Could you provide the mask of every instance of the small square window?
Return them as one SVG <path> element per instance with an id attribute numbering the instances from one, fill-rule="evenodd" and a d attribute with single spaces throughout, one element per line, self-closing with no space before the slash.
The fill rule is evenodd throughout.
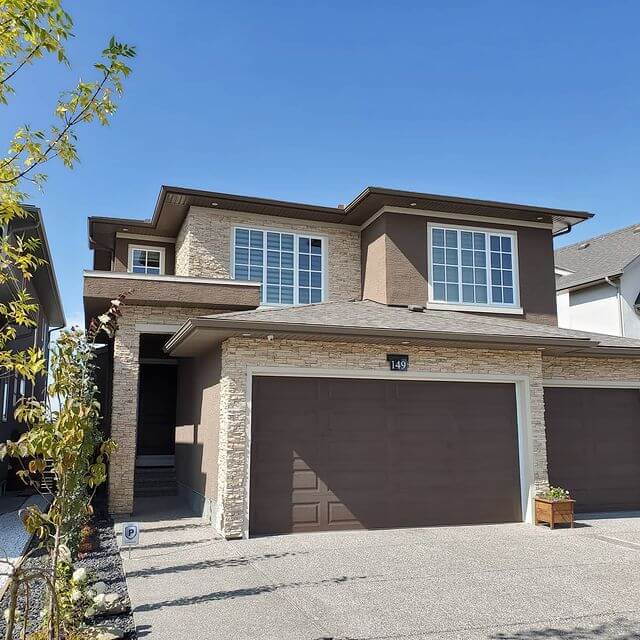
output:
<path id="1" fill-rule="evenodd" d="M 142 274 L 155 275 L 160 275 L 163 270 L 164 249 L 151 247 L 139 247 L 130 245 L 129 250 L 129 272 Z"/>

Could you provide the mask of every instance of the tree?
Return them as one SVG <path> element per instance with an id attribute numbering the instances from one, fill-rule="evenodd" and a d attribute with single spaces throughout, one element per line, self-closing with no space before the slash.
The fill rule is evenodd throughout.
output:
<path id="1" fill-rule="evenodd" d="M 23 205 L 31 189 L 42 189 L 46 180 L 45 165 L 56 158 L 71 169 L 77 161 L 77 131 L 80 126 L 95 121 L 107 126 L 117 108 L 116 97 L 123 92 L 123 82 L 131 71 L 127 62 L 136 55 L 134 48 L 112 37 L 94 67 L 95 80 L 81 81 L 60 95 L 53 108 L 53 124 L 45 128 L 34 128 L 28 123 L 18 128 L 0 160 L 0 284 L 10 297 L 0 305 L 0 376 L 19 375 L 32 382 L 45 372 L 45 359 L 37 347 L 17 352 L 10 348 L 20 329 L 37 326 L 37 306 L 26 286 L 43 260 L 37 256 L 39 244 L 35 239 L 7 233 L 15 218 L 25 218 L 30 215 Z M 29 460 L 23 471 L 24 479 L 33 483 L 46 464 L 51 464 L 58 483 L 54 503 L 47 514 L 31 509 L 26 518 L 26 527 L 37 533 L 51 552 L 51 570 L 47 580 L 52 590 L 50 601 L 47 637 L 53 640 L 59 637 L 61 626 L 57 616 L 59 602 L 58 573 L 61 548 L 72 542 L 77 525 L 90 510 L 87 487 L 96 486 L 104 480 L 106 458 L 113 447 L 112 443 L 102 443 L 96 430 L 99 407 L 90 378 L 92 347 L 78 332 L 62 335 L 53 357 L 54 378 L 49 390 L 64 403 L 54 411 L 50 404 L 28 399 L 17 408 L 17 418 L 28 424 L 29 430 L 15 443 L 8 442 L 0 448 L 0 458 L 6 454 Z M 73 21 L 59 0 L 0 0 L 0 104 L 7 104 L 14 93 L 13 81 L 41 58 L 52 56 L 61 64 L 70 65 L 64 47 L 72 35 Z M 119 300 L 109 310 L 114 316 L 100 321 L 101 328 L 109 331 L 111 321 L 117 318 Z M 15 602 L 6 636 L 11 637 Z M 72 460 L 67 453 L 70 446 L 76 457 Z"/>
<path id="2" fill-rule="evenodd" d="M 36 256 L 39 244 L 36 239 L 10 235 L 6 232 L 13 220 L 30 216 L 23 206 L 31 188 L 42 189 L 46 180 L 45 168 L 47 163 L 57 158 L 71 169 L 78 158 L 76 143 L 78 126 L 95 121 L 107 126 L 117 107 L 115 97 L 123 93 L 123 82 L 132 69 L 125 63 L 135 56 L 135 48 L 119 42 L 112 37 L 98 62 L 94 64 L 95 80 L 78 82 L 76 86 L 61 94 L 53 109 L 54 122 L 47 128 L 33 128 L 29 123 L 19 127 L 9 143 L 7 152 L 0 160 L 0 224 L 4 230 L 0 244 L 0 286 L 12 292 L 11 298 L 0 305 L 0 376 L 20 375 L 31 382 L 44 371 L 45 360 L 35 347 L 18 353 L 11 350 L 11 343 L 17 336 L 18 327 L 31 328 L 36 325 L 37 307 L 26 285 L 43 261 Z M 72 36 L 73 20 L 63 8 L 60 0 L 0 0 L 0 104 L 7 104 L 14 93 L 13 82 L 18 74 L 23 73 L 38 60 L 53 55 L 59 63 L 69 65 L 65 49 L 66 42 Z"/>
<path id="3" fill-rule="evenodd" d="M 11 640 L 16 617 L 17 594 L 22 585 L 27 591 L 31 580 L 44 580 L 48 586 L 49 598 L 46 617 L 47 639 L 57 640 L 63 632 L 67 638 L 82 629 L 86 604 L 82 599 L 74 600 L 70 593 L 75 587 L 71 578 L 74 573 L 72 563 L 78 546 L 80 531 L 92 512 L 91 502 L 96 489 L 106 480 L 107 462 L 116 445 L 111 439 L 104 439 L 99 426 L 100 408 L 94 376 L 95 340 L 102 331 L 112 338 L 116 330 L 124 295 L 112 301 L 110 308 L 92 323 L 87 335 L 76 327 L 61 333 L 52 349 L 50 380 L 47 393 L 53 403 L 32 398 L 22 398 L 16 410 L 16 418 L 29 427 L 18 440 L 0 445 L 0 459 L 7 454 L 23 462 L 23 469 L 19 472 L 24 481 L 38 491 L 44 472 L 51 473 L 54 481 L 53 500 L 45 512 L 36 505 L 27 507 L 23 520 L 28 532 L 36 535 L 42 546 L 48 550 L 50 559 L 48 573 L 37 572 L 15 573 L 11 587 L 11 603 L 8 613 L 6 639 Z M 25 623 L 29 612 L 24 611 Z"/>

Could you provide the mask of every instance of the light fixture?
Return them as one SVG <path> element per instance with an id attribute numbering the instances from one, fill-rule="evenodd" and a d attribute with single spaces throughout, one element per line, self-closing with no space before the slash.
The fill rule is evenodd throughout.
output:
<path id="1" fill-rule="evenodd" d="M 216 202 L 211 202 L 211 206 L 218 206 L 218 203 Z"/>
<path id="2" fill-rule="evenodd" d="M 413 202 L 409 204 L 411 205 L 409 206 L 413 207 L 417 206 L 417 203 L 415 202 Z"/>
<path id="3" fill-rule="evenodd" d="M 402 341 L 401 344 L 404 345 L 408 345 L 411 343 L 408 341 Z"/>
<path id="4" fill-rule="evenodd" d="M 128 227 L 124 227 L 123 226 L 122 231 L 126 231 L 125 232 L 129 230 Z"/>
<path id="5" fill-rule="evenodd" d="M 250 337 L 253 335 L 250 333 L 244 333 L 240 335 L 242 335 L 242 337 Z"/>

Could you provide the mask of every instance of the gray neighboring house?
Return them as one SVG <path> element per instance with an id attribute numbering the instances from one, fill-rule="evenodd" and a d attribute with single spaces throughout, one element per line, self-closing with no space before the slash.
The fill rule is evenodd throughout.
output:
<path id="1" fill-rule="evenodd" d="M 39 347 L 48 359 L 51 331 L 65 327 L 65 318 L 51 253 L 49 247 L 40 209 L 29 205 L 24 205 L 24 209 L 29 213 L 29 217 L 14 219 L 9 227 L 2 230 L 3 234 L 38 238 L 40 242 L 40 255 L 47 263 L 36 270 L 33 277 L 27 284 L 27 290 L 39 306 L 37 326 L 33 328 L 18 328 L 18 337 L 9 344 L 8 348 L 18 351 L 33 346 Z M 25 427 L 14 419 L 13 410 L 18 399 L 25 395 L 33 395 L 43 399 L 46 388 L 46 374 L 38 377 L 34 385 L 19 376 L 3 376 L 0 380 L 0 442 L 15 438 Z M 0 461 L 0 495 L 4 491 L 24 491 L 24 484 L 16 478 L 14 469 L 10 460 Z M 7 285 L 1 285 L 0 290 L 0 301 L 5 302 L 12 298 Z"/>
<path id="2" fill-rule="evenodd" d="M 640 339 L 640 224 L 636 224 L 558 249 L 555 253 L 558 322 L 561 327 Z"/>
<path id="3" fill-rule="evenodd" d="M 112 513 L 131 514 L 137 495 L 177 493 L 227 538 L 287 532 L 517 521 L 532 522 L 534 493 L 550 483 L 570 489 L 581 511 L 640 509 L 640 341 L 558 327 L 553 236 L 591 217 L 592 213 L 369 187 L 346 206 L 330 207 L 175 187 L 162 187 L 151 219 L 90 217 L 89 244 L 94 253 L 94 269 L 84 272 L 84 297 L 87 320 L 118 294 L 129 291 L 118 335 L 106 345 L 102 381 L 108 429 L 119 445 L 109 469 L 109 505 Z"/>

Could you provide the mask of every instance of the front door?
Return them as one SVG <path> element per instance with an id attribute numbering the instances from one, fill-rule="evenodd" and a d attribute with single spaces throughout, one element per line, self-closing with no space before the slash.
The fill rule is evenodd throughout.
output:
<path id="1" fill-rule="evenodd" d="M 138 465 L 162 466 L 168 464 L 172 465 L 175 448 L 176 390 L 177 368 L 174 364 L 153 364 L 140 364 L 140 383 L 137 440 L 137 461 Z"/>

